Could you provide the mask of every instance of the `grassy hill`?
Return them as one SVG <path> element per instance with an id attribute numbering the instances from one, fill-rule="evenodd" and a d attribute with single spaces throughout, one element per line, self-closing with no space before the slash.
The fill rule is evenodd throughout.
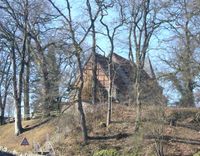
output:
<path id="1" fill-rule="evenodd" d="M 14 149 L 21 152 L 33 150 L 33 142 L 37 142 L 41 145 L 44 144 L 47 139 L 51 142 L 57 155 L 62 156 L 69 156 L 73 155 L 78 156 L 90 156 L 92 155 L 99 156 L 107 153 L 108 156 L 117 155 L 133 156 L 134 155 L 155 155 L 157 149 L 162 149 L 165 155 L 192 155 L 200 151 L 200 110 L 196 109 L 170 108 L 152 107 L 143 107 L 141 128 L 140 132 L 134 134 L 134 127 L 135 111 L 133 107 L 114 104 L 113 108 L 112 124 L 108 127 L 105 126 L 106 112 L 106 105 L 100 105 L 95 108 L 86 110 L 86 115 L 89 133 L 91 140 L 86 145 L 82 143 L 82 139 L 81 132 L 76 111 L 71 110 L 58 117 L 41 120 L 32 120 L 23 122 L 23 124 L 28 130 L 19 136 L 14 136 L 14 124 L 8 124 L 0 127 L 0 146 L 4 146 L 12 150 Z M 23 147 L 19 145 L 24 137 L 26 137 L 31 145 L 28 147 Z M 174 121 L 175 126 L 170 125 L 170 121 Z"/>
<path id="2" fill-rule="evenodd" d="M 55 130 L 55 126 L 52 126 L 53 122 L 51 121 L 54 121 L 49 119 L 41 120 L 43 119 L 39 119 L 35 120 L 23 121 L 23 127 L 25 128 L 25 132 L 18 136 L 15 136 L 14 133 L 14 123 L 7 124 L 3 126 L 0 126 L 0 146 L 2 146 L 8 148 L 8 150 L 12 151 L 14 150 L 20 152 L 24 152 L 29 151 L 33 149 L 33 143 L 38 143 L 41 145 L 45 142 L 47 137 L 52 134 Z M 28 146 L 21 146 L 22 139 L 26 137 L 30 145 Z"/>

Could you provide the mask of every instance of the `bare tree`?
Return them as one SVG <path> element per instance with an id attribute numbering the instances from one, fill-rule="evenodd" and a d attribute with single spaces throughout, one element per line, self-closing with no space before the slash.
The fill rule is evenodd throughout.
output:
<path id="1" fill-rule="evenodd" d="M 17 69 L 16 54 L 15 45 L 16 47 L 15 41 L 12 46 L 11 52 L 12 60 L 12 61 L 13 79 L 12 77 L 13 84 L 13 88 L 15 103 L 16 114 L 15 115 L 15 134 L 17 135 L 21 134 L 23 130 L 21 120 L 21 103 L 22 93 L 23 81 L 24 67 L 24 63 L 25 53 L 23 53 L 22 58 L 20 63 L 21 63 L 20 67 L 19 71 L 20 69 L 18 80 L 18 84 L 17 81 Z"/>
<path id="2" fill-rule="evenodd" d="M 84 83 L 83 74 L 83 69 L 82 64 L 81 55 L 83 52 L 82 45 L 86 38 L 92 26 L 95 21 L 93 17 L 93 19 L 90 24 L 88 28 L 84 28 L 85 31 L 81 38 L 79 38 L 76 31 L 77 29 L 75 23 L 75 22 L 73 19 L 71 8 L 71 4 L 69 0 L 66 0 L 66 2 L 67 14 L 65 15 L 56 5 L 52 0 L 48 0 L 52 5 L 58 12 L 63 18 L 65 21 L 66 26 L 67 24 L 67 29 L 68 29 L 71 40 L 72 46 L 72 52 L 75 56 L 77 61 L 79 74 L 79 80 L 77 98 L 78 106 L 78 110 L 80 114 L 80 120 L 83 136 L 83 141 L 86 142 L 87 142 L 88 138 L 88 134 L 87 129 L 85 116 L 82 105 L 82 91 Z M 85 5 L 89 4 L 87 0 L 86 2 L 87 4 Z"/>
<path id="3" fill-rule="evenodd" d="M 21 104 L 22 100 L 23 80 L 24 72 L 25 60 L 25 56 L 27 48 L 27 39 L 28 35 L 27 30 L 28 22 L 27 24 L 28 18 L 28 11 L 27 13 L 28 0 L 26 0 L 19 4 L 20 3 L 9 3 L 11 2 L 7 0 L 3 0 L 1 1 L 2 5 L 2 8 L 1 8 L 9 17 L 10 18 L 6 21 L 10 20 L 15 24 L 10 24 L 10 25 L 6 22 L 5 22 L 1 24 L 1 28 L 2 32 L 9 43 L 10 57 L 11 55 L 12 65 L 12 72 L 13 92 L 16 112 L 15 113 L 15 134 L 18 135 L 23 131 L 21 120 Z M 18 9 L 22 7 L 27 8 L 23 10 L 23 18 L 19 18 L 22 17 L 18 13 L 16 9 L 18 6 L 19 8 Z M 25 27 L 24 31 L 20 31 L 20 27 L 23 25 Z M 13 6 L 16 5 L 15 7 Z"/>
<path id="4" fill-rule="evenodd" d="M 3 125 L 4 123 L 5 107 L 6 107 L 7 99 L 9 92 L 9 88 L 11 84 L 10 71 L 11 64 L 9 56 L 9 54 L 5 55 L 5 51 L 4 53 L 2 49 L 1 54 L 4 54 L 2 55 L 1 56 L 2 61 L 1 64 L 1 69 L 3 70 L 0 70 L 0 125 Z"/>
<path id="5" fill-rule="evenodd" d="M 90 0 L 87 0 L 86 5 L 87 3 L 87 9 L 88 11 L 91 24 L 92 38 L 92 60 L 93 58 L 92 63 L 93 61 L 92 70 L 92 104 L 96 104 L 97 100 L 97 72 L 96 74 L 97 70 L 97 65 L 96 48 L 96 34 L 95 21 L 99 14 L 100 10 L 101 9 L 96 9 L 98 10 L 94 13 L 93 14 Z"/>
<path id="6" fill-rule="evenodd" d="M 121 4 L 124 4 L 120 1 L 111 1 L 111 2 L 107 4 L 102 1 L 97 3 L 99 7 L 100 11 L 101 9 L 101 14 L 100 23 L 105 27 L 106 31 L 106 36 L 108 37 L 110 44 L 110 48 L 108 64 L 108 78 L 109 78 L 108 99 L 107 121 L 106 123 L 108 127 L 111 122 L 112 106 L 112 102 L 113 98 L 112 95 L 113 79 L 114 75 L 113 70 L 112 59 L 114 51 L 115 46 L 114 44 L 114 40 L 118 29 L 123 25 L 124 21 L 123 10 L 124 6 Z M 110 14 L 107 14 L 108 10 L 108 8 L 112 8 L 116 5 L 120 6 L 119 7 L 119 21 L 117 21 L 117 24 L 113 27 L 109 26 L 109 24 L 104 21 L 105 16 L 107 16 Z"/>
<path id="7" fill-rule="evenodd" d="M 138 131 L 139 129 L 140 124 L 141 120 L 141 108 L 142 104 L 141 101 L 142 85 L 141 87 L 142 79 L 142 69 L 143 71 L 146 56 L 149 47 L 150 41 L 155 30 L 159 28 L 163 21 L 160 21 L 158 17 L 159 14 L 164 5 L 162 3 L 164 2 L 160 2 L 153 0 L 148 0 L 134 1 L 130 0 L 127 2 L 128 8 L 128 13 L 127 22 L 129 30 L 129 36 L 128 34 L 129 44 L 129 56 L 131 61 L 133 62 L 134 60 L 133 56 L 135 55 L 135 59 L 136 69 L 134 69 L 135 77 L 135 81 L 134 85 L 136 104 L 136 116 L 135 127 L 135 131 Z"/>
<path id="8" fill-rule="evenodd" d="M 171 81 L 173 85 L 180 94 L 181 98 L 179 102 L 181 106 L 187 107 L 191 106 L 195 106 L 194 89 L 198 87 L 197 78 L 200 72 L 199 68 L 199 64 L 200 60 L 198 58 L 199 53 L 197 49 L 199 48 L 199 44 L 197 38 L 199 32 L 198 31 L 199 26 L 196 22 L 200 20 L 200 15 L 195 6 L 196 2 L 195 0 L 190 1 L 186 0 L 180 0 L 176 1 L 173 1 L 173 9 L 168 9 L 168 13 L 175 21 L 169 23 L 169 31 L 173 34 L 170 38 L 171 42 L 167 42 L 169 43 L 171 57 L 165 58 L 160 58 L 169 68 L 168 72 L 162 74 L 165 80 Z M 176 46 L 172 46 L 175 42 Z"/>
<path id="9" fill-rule="evenodd" d="M 41 77 L 41 81 L 39 82 L 43 85 L 42 90 L 40 98 L 40 111 L 42 111 L 43 115 L 44 116 L 48 116 L 50 115 L 50 111 L 55 101 L 52 99 L 52 95 L 51 91 L 52 87 L 52 83 L 53 79 L 51 79 L 49 75 L 50 75 L 51 69 L 48 69 L 49 64 L 48 59 L 48 48 L 55 45 L 55 42 L 60 42 L 53 40 L 56 34 L 55 32 L 53 37 L 53 33 L 57 28 L 53 26 L 49 26 L 48 24 L 50 24 L 57 16 L 54 15 L 53 12 L 50 14 L 51 9 L 49 4 L 43 1 L 33 0 L 29 0 L 29 4 L 25 8 L 26 11 L 26 8 L 29 16 L 27 23 L 28 21 L 28 35 L 29 39 L 28 40 L 29 44 L 27 55 L 27 60 L 31 59 L 29 58 L 30 52 L 33 57 L 35 65 L 38 67 L 38 72 Z M 25 25 L 20 25 L 21 30 L 26 30 L 26 29 Z M 29 67 L 27 66 L 27 70 L 26 72 L 28 73 Z M 28 77 L 26 81 L 28 85 Z M 28 65 L 28 61 L 26 64 Z M 25 85 L 26 89 L 29 89 L 26 87 Z M 45 27 L 44 29 L 42 28 Z M 27 73 L 26 76 L 28 75 Z M 59 75 L 54 75 L 57 76 Z"/>

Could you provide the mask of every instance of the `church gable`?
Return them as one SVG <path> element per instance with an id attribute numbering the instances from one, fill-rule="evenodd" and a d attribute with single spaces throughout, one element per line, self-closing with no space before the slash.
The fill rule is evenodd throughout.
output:
<path id="1" fill-rule="evenodd" d="M 112 91 L 113 97 L 114 98 L 120 101 L 123 101 L 129 99 L 129 98 L 134 99 L 133 94 L 134 96 L 134 83 L 135 75 L 134 77 L 136 65 L 128 60 L 114 53 L 112 58 L 113 64 L 113 87 Z M 108 70 L 108 58 L 99 54 L 96 54 L 97 60 L 97 79 L 98 89 L 97 97 L 100 99 L 98 96 L 103 95 L 105 100 L 107 95 L 107 91 L 109 87 Z M 149 102 L 150 98 L 158 96 L 159 95 L 153 95 L 154 93 L 157 94 L 157 93 L 162 96 L 162 91 L 156 91 L 152 91 L 152 88 L 159 89 L 160 89 L 155 77 L 152 66 L 149 59 L 149 66 L 151 71 L 150 71 L 152 75 L 149 75 L 144 69 L 142 72 L 142 82 L 144 87 L 144 91 L 143 92 L 145 93 L 143 97 L 145 101 Z M 92 54 L 84 67 L 84 85 L 83 92 L 84 96 L 83 96 L 85 100 L 90 100 L 92 96 L 91 94 L 92 92 L 92 69 L 93 63 Z"/>

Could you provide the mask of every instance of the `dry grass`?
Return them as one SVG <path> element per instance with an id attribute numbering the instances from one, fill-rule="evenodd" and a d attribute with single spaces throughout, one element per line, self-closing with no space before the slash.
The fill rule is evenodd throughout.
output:
<path id="1" fill-rule="evenodd" d="M 96 111 L 93 113 L 88 113 L 86 114 L 89 131 L 89 135 L 93 137 L 101 136 L 104 137 L 109 136 L 113 136 L 117 134 L 128 134 L 128 137 L 105 139 L 95 140 L 91 140 L 88 145 L 81 145 L 81 135 L 80 131 L 75 131 L 65 138 L 65 140 L 60 144 L 56 148 L 59 155 L 68 155 L 87 156 L 91 156 L 96 151 L 104 149 L 116 149 L 120 154 L 125 156 L 130 155 L 138 154 L 139 155 L 155 155 L 155 140 L 144 139 L 144 135 L 148 134 L 152 134 L 167 135 L 173 137 L 179 137 L 185 139 L 185 140 L 190 139 L 200 140 L 200 135 L 199 131 L 190 128 L 178 126 L 172 128 L 167 122 L 167 118 L 176 112 L 183 112 L 178 114 L 184 115 L 177 121 L 180 123 L 186 122 L 185 121 L 184 117 L 187 113 L 189 118 L 193 117 L 200 111 L 197 109 L 168 108 L 164 107 L 163 108 L 153 107 L 145 107 L 142 113 L 143 119 L 141 132 L 136 134 L 134 132 L 134 127 L 135 111 L 133 107 L 129 107 L 115 104 L 113 107 L 112 124 L 108 127 L 102 126 L 106 119 L 106 105 L 102 106 Z M 193 145 L 185 143 L 181 143 L 168 141 L 164 141 L 163 144 L 165 155 L 191 155 L 200 150 L 199 145 Z"/>
<path id="2" fill-rule="evenodd" d="M 197 120 L 194 124 L 193 118 L 195 118 L 197 113 L 200 113 L 198 109 L 167 108 L 149 107 L 145 107 L 142 113 L 143 119 L 141 131 L 138 134 L 134 133 L 134 129 L 135 109 L 132 107 L 115 104 L 113 106 L 112 124 L 108 127 L 105 127 L 104 124 L 106 120 L 106 105 L 102 105 L 95 109 L 94 112 L 86 111 L 86 115 L 89 134 L 92 137 L 100 137 L 100 139 L 93 139 L 86 145 L 82 145 L 82 138 L 80 126 L 77 119 L 78 117 L 71 112 L 71 114 L 66 114 L 58 118 L 52 120 L 42 125 L 24 133 L 17 137 L 14 134 L 14 125 L 10 124 L 0 127 L 0 145 L 8 147 L 10 149 L 15 149 L 19 151 L 30 150 L 32 149 L 32 142 L 38 142 L 41 144 L 45 142 L 47 132 L 49 133 L 57 153 L 60 156 L 69 156 L 73 155 L 80 156 L 91 156 L 96 151 L 104 149 L 116 149 L 120 154 L 125 156 L 130 155 L 155 155 L 155 139 L 144 139 L 144 136 L 148 134 L 159 135 L 163 135 L 172 137 L 178 137 L 186 140 L 192 139 L 200 141 L 200 134 L 198 130 L 184 125 L 195 125 L 200 124 Z M 165 155 L 192 155 L 198 151 L 200 151 L 200 146 L 184 143 L 174 142 L 169 140 L 163 142 L 164 151 Z M 168 118 L 174 115 L 178 117 L 177 126 L 173 127 L 166 122 Z M 25 148 L 20 146 L 20 143 L 23 137 L 27 137 L 31 145 L 31 146 Z M 28 125 L 33 126 L 43 121 L 33 120 L 31 121 L 24 121 L 24 126 Z"/>
<path id="3" fill-rule="evenodd" d="M 2 126 L 0 126 L 0 146 L 2 146 L 6 147 L 10 150 L 15 150 L 19 152 L 25 152 L 33 150 L 33 143 L 39 143 L 40 145 L 44 143 L 46 140 L 47 134 L 52 135 L 55 130 L 55 128 L 52 121 L 47 121 L 46 123 L 39 125 L 41 126 L 37 126 L 38 124 L 43 123 L 43 121 L 41 120 L 31 120 L 27 121 L 23 121 L 23 127 L 31 128 L 29 127 L 36 126 L 38 127 L 36 127 L 30 130 L 26 131 L 20 135 L 19 136 L 15 136 L 14 133 L 14 123 L 12 123 Z M 30 145 L 28 146 L 21 146 L 20 144 L 24 137 L 26 137 Z"/>

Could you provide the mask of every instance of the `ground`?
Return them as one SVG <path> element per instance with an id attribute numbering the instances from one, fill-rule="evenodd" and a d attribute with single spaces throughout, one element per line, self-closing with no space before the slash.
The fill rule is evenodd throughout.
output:
<path id="1" fill-rule="evenodd" d="M 138 155 L 155 155 L 156 147 L 161 146 L 165 155 L 174 156 L 192 155 L 200 151 L 200 109 L 192 109 L 170 108 L 154 106 L 156 107 L 143 107 L 141 128 L 138 133 L 134 133 L 134 127 L 135 111 L 134 107 L 114 104 L 113 109 L 112 124 L 108 127 L 105 126 L 106 114 L 106 105 L 100 105 L 93 108 L 86 112 L 87 123 L 89 134 L 91 140 L 86 144 L 82 144 L 81 130 L 78 121 L 78 117 L 77 113 L 71 110 L 65 114 L 53 118 L 40 120 L 31 120 L 23 123 L 24 127 L 31 128 L 19 136 L 14 136 L 14 125 L 12 124 L 5 125 L 0 127 L 0 146 L 4 146 L 10 149 L 19 151 L 32 150 L 32 142 L 38 142 L 41 146 L 49 136 L 49 140 L 52 144 L 57 155 L 62 156 L 90 156 L 95 154 L 97 155 L 102 152 L 113 152 L 119 155 L 129 156 Z M 21 141 L 25 136 L 31 145 L 27 147 L 20 146 Z M 175 126 L 170 125 L 171 119 L 175 120 Z"/>
<path id="2" fill-rule="evenodd" d="M 55 130 L 55 126 L 52 126 L 52 119 L 34 119 L 36 120 L 23 121 L 23 127 L 24 127 L 26 131 L 20 135 L 19 136 L 15 136 L 14 133 L 14 123 L 7 124 L 3 126 L 0 126 L 0 146 L 2 146 L 8 148 L 9 151 L 13 151 L 14 150 L 20 152 L 24 152 L 29 151 L 33 149 L 33 144 L 35 143 L 39 143 L 40 145 L 44 143 L 48 136 L 49 135 L 50 136 Z M 30 145 L 28 146 L 21 146 L 22 139 L 26 137 Z"/>

